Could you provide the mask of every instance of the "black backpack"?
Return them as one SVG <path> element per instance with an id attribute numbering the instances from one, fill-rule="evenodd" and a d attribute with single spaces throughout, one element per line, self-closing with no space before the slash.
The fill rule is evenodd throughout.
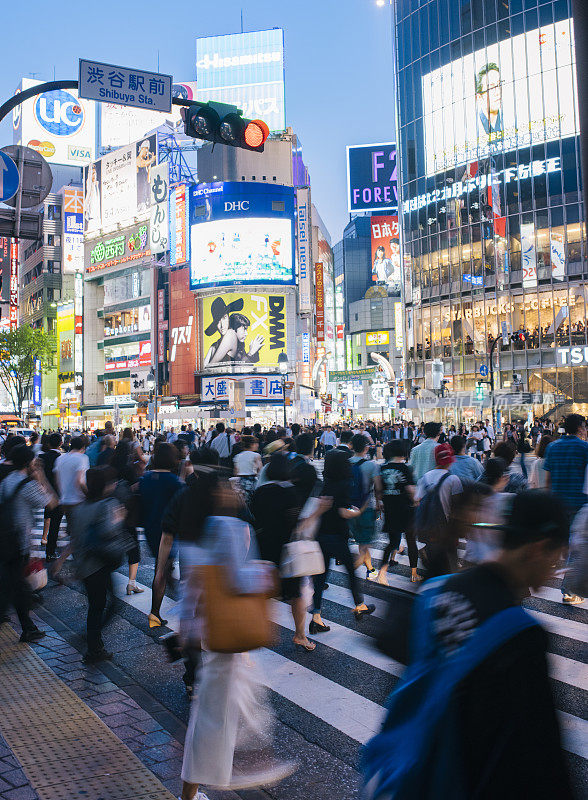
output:
<path id="1" fill-rule="evenodd" d="M 448 523 L 443 507 L 440 496 L 440 490 L 441 486 L 450 473 L 446 472 L 439 481 L 421 500 L 415 510 L 414 521 L 414 529 L 418 539 L 425 544 L 436 541 L 440 538 Z"/>
<path id="2" fill-rule="evenodd" d="M 5 498 L 0 505 L 0 561 L 7 563 L 16 560 L 21 554 L 19 531 L 17 525 L 14 511 L 15 507 L 15 501 L 19 493 L 26 483 L 30 482 L 30 478 L 24 478 L 13 491 L 12 494 Z"/>

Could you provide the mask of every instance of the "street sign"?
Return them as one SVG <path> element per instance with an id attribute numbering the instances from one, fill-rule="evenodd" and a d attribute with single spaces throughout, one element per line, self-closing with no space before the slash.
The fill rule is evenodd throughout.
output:
<path id="1" fill-rule="evenodd" d="M 172 105 L 172 89 L 173 77 L 169 75 L 123 67 L 80 59 L 79 64 L 79 98 L 112 103 L 155 111 L 170 112 Z"/>
<path id="2" fill-rule="evenodd" d="M 34 149 L 20 145 L 6 145 L 0 152 L 8 155 L 17 166 L 20 177 L 20 202 L 21 208 L 33 208 L 42 203 L 52 188 L 53 175 L 49 165 L 42 155 Z M 16 206 L 17 197 L 13 197 L 6 203 L 12 207 Z"/>
<path id="3" fill-rule="evenodd" d="M 18 169 L 13 160 L 5 153 L 0 150 L 0 201 L 4 202 L 13 197 L 16 193 L 19 187 L 20 179 Z"/>
<path id="4" fill-rule="evenodd" d="M 502 321 L 501 324 L 501 329 L 502 341 L 504 346 L 508 346 L 509 342 L 508 331 L 508 329 L 506 321 Z"/>
<path id="5" fill-rule="evenodd" d="M 482 364 L 479 369 L 480 375 L 483 377 L 487 377 L 489 373 L 489 369 L 487 365 L 486 364 Z"/>

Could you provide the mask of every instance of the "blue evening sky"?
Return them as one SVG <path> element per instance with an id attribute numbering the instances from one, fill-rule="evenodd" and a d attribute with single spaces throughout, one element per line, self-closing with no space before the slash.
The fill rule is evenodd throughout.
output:
<path id="1" fill-rule="evenodd" d="M 198 36 L 239 32 L 241 7 L 244 15 L 244 31 L 280 27 L 285 28 L 287 121 L 302 139 L 304 158 L 311 172 L 313 199 L 336 243 L 348 219 L 346 200 L 345 145 L 394 140 L 394 107 L 391 44 L 390 7 L 379 8 L 374 0 L 251 0 L 173 0 L 164 3 L 153 0 L 103 0 L 87 3 L 73 3 L 68 0 L 31 0 L 3 4 L 0 96 L 4 102 L 13 92 L 23 75 L 43 80 L 77 79 L 78 59 L 84 57 L 110 63 L 155 70 L 159 59 L 160 70 L 179 80 L 195 80 L 195 43 Z M 12 127 L 5 122 L 0 125 L 0 144 L 12 144 Z"/>

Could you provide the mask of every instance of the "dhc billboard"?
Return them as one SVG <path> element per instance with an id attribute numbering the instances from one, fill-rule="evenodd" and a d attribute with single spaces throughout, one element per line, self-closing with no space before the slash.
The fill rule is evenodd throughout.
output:
<path id="1" fill-rule="evenodd" d="M 257 285 L 291 285 L 295 284 L 294 229 L 294 188 L 263 183 L 217 182 L 198 184 L 191 187 L 189 209 L 190 249 L 190 286 L 192 290 L 222 286 Z"/>

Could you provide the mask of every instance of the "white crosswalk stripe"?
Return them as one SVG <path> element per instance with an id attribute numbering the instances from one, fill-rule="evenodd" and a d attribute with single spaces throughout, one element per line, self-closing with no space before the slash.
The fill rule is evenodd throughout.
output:
<path id="1" fill-rule="evenodd" d="M 379 730 L 384 711 L 380 704 L 272 649 L 256 652 L 255 658 L 261 667 L 266 685 L 285 699 L 359 743 L 365 742 Z M 404 666 L 377 652 L 372 639 L 359 631 L 328 619 L 324 614 L 323 619 L 332 629 L 316 639 L 343 657 L 355 659 L 388 676 L 401 676 Z M 588 670 L 583 662 L 554 653 L 549 653 L 550 673 L 570 691 L 588 690 Z M 559 713 L 565 749 L 588 760 L 588 721 L 561 709 Z M 588 627 L 585 623 L 564 618 L 548 611 L 531 611 L 548 631 L 582 645 L 587 641 Z M 124 602 L 146 615 L 150 612 L 151 598 L 150 587 L 145 587 L 145 593 L 127 596 L 125 590 L 127 579 L 123 573 L 114 573 L 115 590 Z M 351 620 L 352 597 L 348 588 L 331 582 L 323 597 L 340 609 L 348 609 Z M 274 601 L 272 614 L 274 622 L 284 629 L 292 631 L 294 627 L 289 605 Z M 165 596 L 161 611 L 172 629 L 178 628 L 177 603 Z M 389 586 L 414 592 L 418 587 L 405 576 L 392 572 L 388 576 Z M 370 584 L 364 583 L 365 601 L 376 605 L 375 617 L 383 617 L 386 602 L 370 595 Z M 561 592 L 547 588 L 536 595 L 548 607 L 561 601 Z M 33 534 L 34 549 L 40 550 L 42 519 Z M 335 573 L 345 572 L 342 566 L 331 565 Z M 406 557 L 398 557 L 399 563 L 408 564 Z M 382 553 L 375 550 L 374 554 L 378 559 Z M 65 540 L 62 531 L 59 538 Z"/>

